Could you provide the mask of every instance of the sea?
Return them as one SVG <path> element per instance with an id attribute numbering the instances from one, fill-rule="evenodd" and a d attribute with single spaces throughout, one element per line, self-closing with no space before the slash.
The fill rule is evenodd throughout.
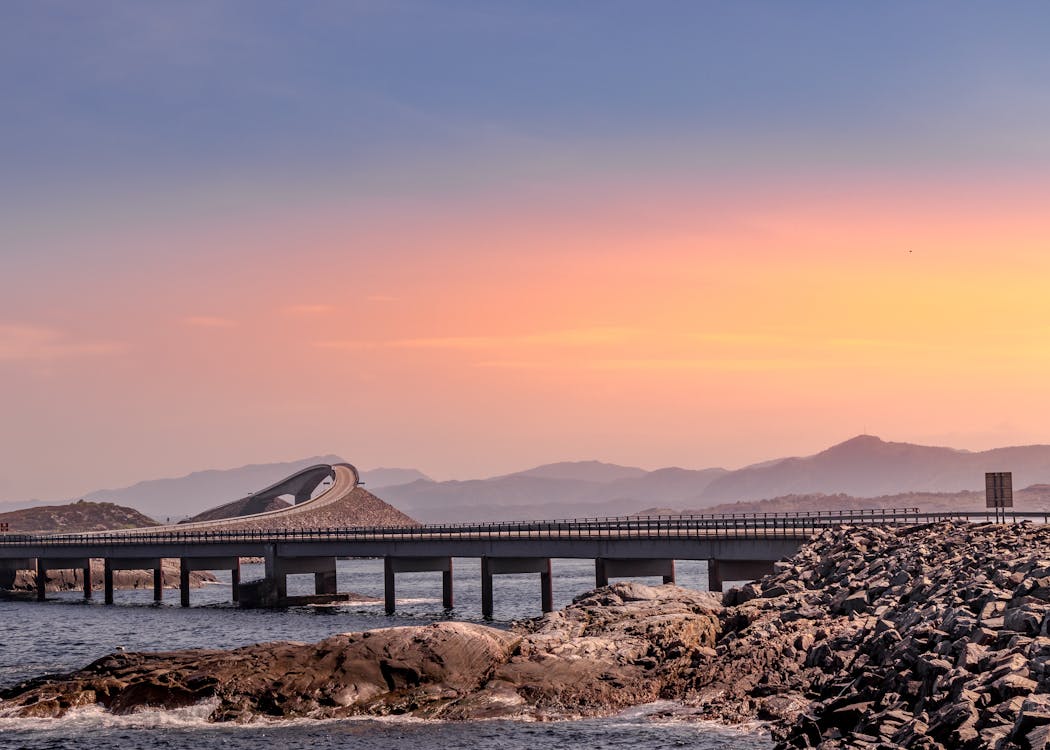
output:
<path id="1" fill-rule="evenodd" d="M 9 687 L 29 677 L 73 671 L 116 650 L 153 651 L 193 648 L 231 648 L 255 643 L 287 640 L 312 642 L 334 634 L 399 625 L 417 625 L 442 620 L 481 622 L 480 562 L 476 559 L 455 559 L 454 564 L 455 610 L 441 608 L 441 573 L 397 574 L 397 614 L 387 617 L 381 602 L 359 601 L 336 605 L 295 607 L 284 610 L 241 610 L 231 602 L 228 571 L 215 573 L 220 582 L 192 590 L 190 608 L 180 608 L 177 590 L 166 590 L 162 604 L 152 602 L 152 589 L 116 591 L 113 606 L 102 605 L 100 592 L 86 602 L 79 591 L 49 593 L 45 603 L 14 599 L 0 600 L 0 687 Z M 332 720 L 261 721 L 246 725 L 208 723 L 209 705 L 166 711 L 147 710 L 128 716 L 113 716 L 97 708 L 75 710 L 62 719 L 20 719 L 0 716 L 0 750 L 26 749 L 151 750 L 164 748 L 308 750 L 339 748 L 354 750 L 442 750 L 456 748 L 535 750 L 539 748 L 633 748 L 637 750 L 683 747 L 701 750 L 760 750 L 773 747 L 767 729 L 760 724 L 732 728 L 684 717 L 672 704 L 641 706 L 608 718 L 551 722 L 491 720 L 472 722 L 446 722 L 400 718 Z M 540 586 L 538 573 L 495 577 L 493 627 L 510 627 L 514 621 L 540 616 Z M 555 607 L 559 609 L 595 586 L 592 560 L 552 560 Z M 337 561 L 339 591 L 383 598 L 383 562 L 378 559 Z M 706 589 L 706 562 L 678 561 L 676 572 L 679 586 Z M 289 576 L 289 594 L 312 593 L 313 575 Z M 262 577 L 262 565 L 242 565 L 242 581 Z M 638 579 L 657 584 L 660 579 Z"/>

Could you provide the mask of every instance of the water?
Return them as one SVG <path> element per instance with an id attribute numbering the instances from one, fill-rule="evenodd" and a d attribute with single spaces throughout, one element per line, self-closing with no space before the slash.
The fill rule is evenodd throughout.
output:
<path id="1" fill-rule="evenodd" d="M 273 640 L 315 641 L 336 633 L 449 619 L 481 622 L 480 565 L 477 559 L 454 560 L 455 609 L 448 613 L 441 608 L 441 573 L 406 573 L 397 575 L 398 608 L 394 617 L 384 615 L 382 602 L 295 608 L 283 611 L 237 609 L 230 600 L 229 573 L 215 573 L 223 584 L 192 590 L 190 610 L 178 606 L 178 591 L 166 590 L 163 604 L 153 604 L 151 589 L 115 592 L 115 606 L 106 607 L 97 599 L 85 603 L 80 592 L 51 593 L 45 603 L 0 600 L 0 685 L 8 686 L 33 676 L 74 670 L 117 649 L 152 651 L 191 648 L 229 648 Z M 631 746 L 639 750 L 680 747 L 760 750 L 772 746 L 762 728 L 730 729 L 704 723 L 666 720 L 665 707 L 640 707 L 614 718 L 548 723 L 493 721 L 456 723 L 363 719 L 328 721 L 263 722 L 248 726 L 207 724 L 207 705 L 179 711 L 149 711 L 117 718 L 94 708 L 75 712 L 60 720 L 0 719 L 0 750 L 81 748 L 87 735 L 93 749 L 215 748 L 256 750 L 262 743 L 278 748 L 346 748 L 357 750 L 411 746 L 416 750 L 437 750 L 460 747 L 535 750 L 536 746 L 611 748 Z M 497 575 L 494 586 L 495 627 L 508 627 L 513 620 L 540 615 L 539 574 Z M 590 560 L 553 560 L 555 607 L 561 608 L 594 586 L 594 566 Z M 338 561 L 338 589 L 378 598 L 383 596 L 383 560 Z M 706 587 L 706 563 L 682 561 L 676 564 L 678 584 L 693 588 Z M 313 576 L 289 576 L 289 594 L 312 593 Z M 261 565 L 243 565 L 242 581 L 262 576 Z"/>

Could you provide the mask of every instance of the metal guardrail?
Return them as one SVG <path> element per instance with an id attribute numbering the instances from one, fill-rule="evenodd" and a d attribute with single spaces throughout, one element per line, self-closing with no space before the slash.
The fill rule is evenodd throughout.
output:
<path id="1" fill-rule="evenodd" d="M 53 547 L 172 544 L 274 543 L 281 542 L 487 540 L 514 539 L 702 539 L 723 538 L 746 539 L 805 538 L 825 529 L 846 525 L 917 525 L 947 520 L 994 522 L 992 512 L 942 512 L 920 513 L 917 508 L 785 513 L 632 516 L 557 520 L 463 524 L 433 524 L 409 526 L 258 530 L 163 531 L 134 530 L 83 534 L 0 534 L 0 548 L 47 545 Z M 1050 524 L 1050 512 L 1016 512 L 1007 515 L 1010 520 L 1034 520 Z"/>
<path id="2" fill-rule="evenodd" d="M 826 512 L 639 516 L 464 524 L 435 524 L 408 526 L 264 530 L 150 531 L 136 530 L 82 534 L 11 534 L 0 536 L 0 547 L 39 546 L 82 546 L 139 545 L 160 543 L 179 544 L 210 544 L 248 542 L 318 541 L 469 540 L 528 539 L 602 539 L 719 538 L 797 538 L 807 536 L 825 528 L 841 525 L 893 525 L 923 523 L 926 519 L 914 508 Z"/>

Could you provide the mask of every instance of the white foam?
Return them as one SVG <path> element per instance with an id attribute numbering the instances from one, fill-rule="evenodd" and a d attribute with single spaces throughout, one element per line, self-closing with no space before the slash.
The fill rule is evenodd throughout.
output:
<path id="1" fill-rule="evenodd" d="M 323 723 L 354 721 L 396 724 L 412 724 L 443 723 L 437 720 L 402 715 L 392 716 L 373 716 L 363 715 L 326 719 L 306 718 L 284 719 L 255 715 L 249 723 L 227 722 L 213 722 L 208 719 L 219 704 L 217 697 L 183 708 L 173 709 L 143 708 L 128 714 L 116 715 L 97 705 L 72 709 L 60 718 L 23 717 L 3 716 L 0 711 L 0 735 L 4 730 L 37 731 L 45 732 L 59 730 L 63 732 L 116 728 L 129 729 L 152 729 L 181 728 L 225 730 L 264 729 L 289 726 L 316 726 Z"/>

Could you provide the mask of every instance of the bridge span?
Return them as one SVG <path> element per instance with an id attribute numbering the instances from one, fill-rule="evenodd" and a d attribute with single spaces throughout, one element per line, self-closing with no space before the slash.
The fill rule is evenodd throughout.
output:
<path id="1" fill-rule="evenodd" d="M 623 517 L 501 523 L 267 530 L 215 528 L 209 524 L 190 528 L 170 527 L 84 534 L 44 535 L 0 534 L 0 575 L 24 569 L 37 571 L 37 597 L 44 599 L 47 570 L 78 568 L 85 569 L 85 596 L 90 596 L 90 560 L 102 558 L 105 563 L 105 602 L 113 603 L 112 570 L 129 569 L 154 570 L 155 598 L 162 596 L 159 580 L 160 560 L 173 557 L 181 560 L 181 604 L 190 605 L 189 574 L 191 570 L 233 570 L 234 600 L 252 606 L 282 606 L 295 601 L 287 595 L 286 575 L 313 573 L 317 597 L 337 597 L 335 569 L 336 558 L 384 558 L 386 612 L 393 613 L 396 605 L 396 574 L 425 571 L 441 572 L 444 607 L 453 605 L 452 558 L 478 558 L 481 567 L 483 616 L 491 618 L 494 576 L 507 573 L 540 573 L 542 611 L 552 610 L 551 558 L 594 559 L 596 586 L 616 577 L 660 576 L 665 583 L 675 581 L 674 560 L 707 560 L 710 590 L 720 591 L 727 580 L 751 580 L 772 571 L 774 562 L 793 554 L 804 542 L 823 529 L 845 525 L 913 525 L 955 517 L 984 521 L 987 514 L 926 514 L 910 509 L 801 513 Z M 266 576 L 257 582 L 239 583 L 240 559 L 248 557 L 264 558 Z"/>

